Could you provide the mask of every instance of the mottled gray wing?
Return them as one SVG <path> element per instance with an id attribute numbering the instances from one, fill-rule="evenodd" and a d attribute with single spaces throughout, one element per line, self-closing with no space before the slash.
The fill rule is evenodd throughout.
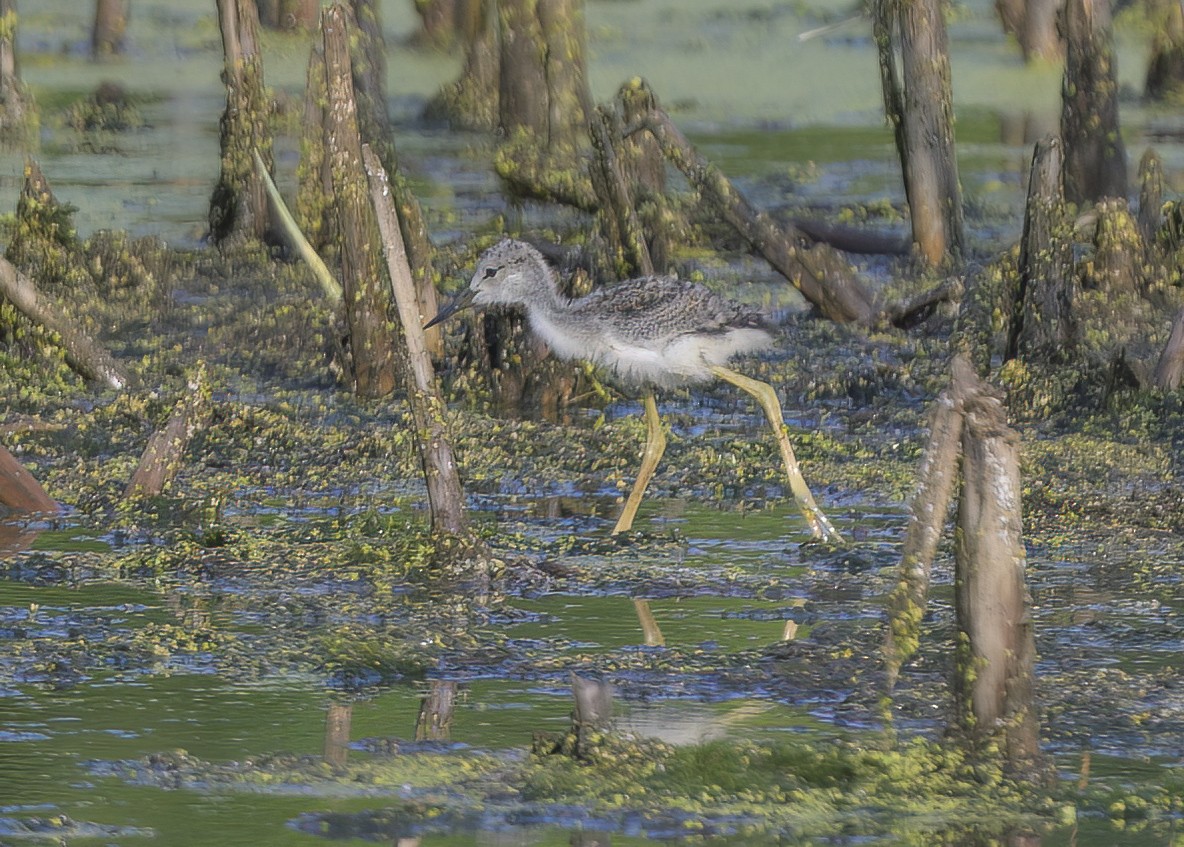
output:
<path id="1" fill-rule="evenodd" d="M 608 328 L 626 342 L 667 339 L 690 333 L 720 333 L 736 328 L 768 328 L 767 322 L 759 312 L 715 293 L 701 284 L 664 277 L 647 277 L 634 279 L 597 291 L 579 301 L 578 310 L 582 312 L 591 311 Z"/>

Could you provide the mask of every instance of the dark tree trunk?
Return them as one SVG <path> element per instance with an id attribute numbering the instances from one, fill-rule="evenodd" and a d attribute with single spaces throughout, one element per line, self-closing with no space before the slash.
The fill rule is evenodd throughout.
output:
<path id="1" fill-rule="evenodd" d="M 269 228 L 268 205 L 264 183 L 255 168 L 254 151 L 261 156 L 270 174 L 274 168 L 272 138 L 270 128 L 272 105 L 270 95 L 264 84 L 262 57 L 258 37 L 258 19 L 254 0 L 217 0 L 225 59 L 223 76 L 227 91 L 226 107 L 220 122 L 221 172 L 210 202 L 209 217 L 211 241 L 218 245 L 244 239 L 264 240 Z"/>
<path id="2" fill-rule="evenodd" d="M 17 29 L 19 18 L 15 0 L 0 0 L 0 19 L 6 23 L 0 30 L 0 138 L 11 141 L 29 138 L 32 126 L 33 108 L 32 96 L 27 91 L 19 76 L 16 51 Z"/>
<path id="3" fill-rule="evenodd" d="M 951 82 L 947 32 L 939 0 L 876 0 L 875 33 L 879 52 L 883 93 L 887 116 L 895 131 L 916 248 L 920 257 L 931 267 L 961 255 L 964 247 L 963 209 L 955 152 Z M 897 66 L 897 49 L 900 55 L 899 72 Z"/>
<path id="4" fill-rule="evenodd" d="M 316 27 L 319 18 L 320 6 L 319 0 L 258 0 L 258 11 L 260 24 L 266 28 L 285 31 L 310 31 Z"/>
<path id="5" fill-rule="evenodd" d="M 1139 174 L 1140 190 L 1137 220 L 1139 232 L 1146 248 L 1150 250 L 1155 246 L 1157 234 L 1163 222 L 1163 198 L 1164 180 L 1162 162 L 1154 150 L 1148 149 L 1140 159 Z"/>
<path id="6" fill-rule="evenodd" d="M 587 146 L 588 120 L 592 107 L 586 81 L 583 0 L 499 0 L 500 41 L 499 124 L 505 138 L 497 159 L 498 172 L 514 193 L 527 197 L 560 202 L 591 210 L 595 207 L 595 195 L 579 160 L 579 151 Z"/>
<path id="7" fill-rule="evenodd" d="M 450 50 L 459 45 L 466 45 L 470 43 L 481 25 L 482 7 L 484 0 L 415 0 L 415 8 L 421 20 L 420 30 L 415 35 L 416 41 L 443 51 Z"/>
<path id="8" fill-rule="evenodd" d="M 1019 288 L 1015 297 L 1004 360 L 1020 357 L 1027 361 L 1062 362 L 1071 354 L 1077 342 L 1077 327 L 1073 309 L 1078 284 L 1073 264 L 1073 232 L 1067 215 L 1062 189 L 1062 146 L 1059 139 L 1050 137 L 1036 145 L 1031 165 L 1024 225 L 1019 261 Z"/>
<path id="9" fill-rule="evenodd" d="M 1154 20 L 1158 18 L 1159 24 L 1156 28 L 1145 82 L 1144 95 L 1152 100 L 1166 100 L 1184 93 L 1184 11 L 1177 0 L 1160 0 L 1150 4 L 1149 16 Z"/>
<path id="10" fill-rule="evenodd" d="M 1093 203 L 1104 197 L 1127 197 L 1127 170 L 1126 155 L 1119 124 L 1117 59 L 1114 44 L 1108 0 L 1066 0 L 1064 23 L 1066 38 L 1066 58 L 1062 95 L 1061 135 L 1064 146 L 1064 191 L 1066 200 L 1081 206 Z"/>
<path id="11" fill-rule="evenodd" d="M 297 173 L 298 184 L 294 216 L 301 231 L 310 244 L 325 258 L 337 255 L 338 235 L 338 219 L 333 189 L 331 164 L 325 146 L 325 104 L 327 100 L 326 75 L 323 49 L 315 46 L 310 52 L 306 78 L 301 135 L 301 155 Z"/>
<path id="12" fill-rule="evenodd" d="M 460 78 L 446 86 L 434 97 L 425 110 L 429 119 L 444 121 L 456 129 L 491 132 L 498 128 L 500 111 L 500 45 L 497 0 L 476 0 L 478 16 L 471 35 L 465 40 L 465 62 Z"/>
<path id="13" fill-rule="evenodd" d="M 1002 22 L 1004 31 L 1015 36 L 1026 62 L 1038 60 L 1057 61 L 1064 55 L 1064 43 L 1057 24 L 1064 0 L 996 0 L 996 8 Z"/>
<path id="14" fill-rule="evenodd" d="M 130 0 L 96 0 L 91 45 L 93 57 L 98 58 L 121 54 L 124 48 L 130 5 Z"/>
<path id="15" fill-rule="evenodd" d="M 387 104 L 385 46 L 377 0 L 351 0 L 359 33 L 352 41 L 351 56 L 361 138 L 378 156 L 389 177 L 389 185 L 395 200 L 402 237 L 415 281 L 421 313 L 429 318 L 439 310 L 434 280 L 435 251 L 420 204 L 398 167 L 398 158 Z M 428 332 L 427 341 L 430 350 L 437 355 L 442 353 L 442 335 L 439 329 L 434 328 Z"/>
<path id="16" fill-rule="evenodd" d="M 331 167 L 342 241 L 342 280 L 356 392 L 363 397 L 385 397 L 394 390 L 396 383 L 396 365 L 393 331 L 389 315 L 388 281 L 380 260 L 379 250 L 380 240 L 363 164 L 353 88 L 349 47 L 349 15 L 342 6 L 335 4 L 324 11 L 322 21 L 328 102 L 326 113 L 325 144 Z"/>
<path id="17" fill-rule="evenodd" d="M 1040 766 L 1039 729 L 1033 685 L 1035 655 L 1031 599 L 1026 585 L 1018 434 L 1008 426 L 1002 402 L 983 385 L 966 398 L 963 437 L 963 482 L 957 520 L 955 578 L 956 619 L 960 635 L 956 652 L 955 688 L 962 725 L 970 741 L 981 753 L 996 741 L 1005 766 L 1019 776 L 1036 777 Z"/>

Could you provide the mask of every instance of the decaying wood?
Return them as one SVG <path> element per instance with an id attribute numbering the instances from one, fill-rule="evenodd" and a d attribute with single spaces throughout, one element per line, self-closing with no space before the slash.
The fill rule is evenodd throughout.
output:
<path id="1" fill-rule="evenodd" d="M 861 228 L 832 223 L 815 219 L 794 217 L 791 223 L 795 230 L 814 242 L 822 242 L 846 253 L 880 255 L 907 255 L 911 248 L 911 241 L 906 237 L 895 234 L 870 231 Z"/>
<path id="2" fill-rule="evenodd" d="M 965 243 L 961 191 L 955 154 L 951 75 L 948 51 L 948 39 L 941 3 L 936 0 L 878 0 L 874 5 L 874 32 L 878 49 L 886 116 L 893 127 L 904 180 L 914 242 L 921 258 L 932 267 L 962 254 Z M 897 50 L 901 59 L 897 67 Z"/>
<path id="3" fill-rule="evenodd" d="M 978 381 L 968 357 L 958 354 L 951 363 L 951 385 L 939 395 L 930 412 L 929 436 L 917 473 L 917 481 L 909 506 L 909 517 L 904 541 L 898 582 L 889 599 L 889 624 L 886 631 L 884 653 L 889 691 L 894 685 L 901 666 L 915 653 L 919 641 L 921 622 L 927 606 L 931 568 L 948 516 L 959 464 L 965 399 L 976 389 Z"/>
<path id="4" fill-rule="evenodd" d="M 1174 318 L 1169 339 L 1157 362 L 1153 377 L 1154 386 L 1165 391 L 1174 391 L 1179 387 L 1184 376 L 1184 309 L 1181 309 Z"/>
<path id="5" fill-rule="evenodd" d="M 1127 172 L 1126 155 L 1119 124 L 1119 84 L 1109 0 L 1066 0 L 1063 16 L 1063 26 L 1066 37 L 1066 57 L 1062 90 L 1061 138 L 1064 144 L 1064 192 L 1067 200 L 1080 206 L 1095 202 L 1105 197 L 1127 197 Z"/>
<path id="6" fill-rule="evenodd" d="M 1143 264 L 1144 247 L 1134 218 L 1129 211 L 1126 200 L 1118 198 L 1103 198 L 1096 206 L 1093 260 L 1086 275 L 1085 283 L 1110 292 L 1143 292 L 1146 286 Z"/>
<path id="7" fill-rule="evenodd" d="M 612 718 L 614 691 L 613 687 L 608 681 L 588 679 L 572 672 L 571 677 L 574 706 L 572 717 L 572 734 L 575 740 L 573 755 L 578 759 L 588 757 L 595 745 L 595 735 L 607 728 Z"/>
<path id="8" fill-rule="evenodd" d="M 3 24 L 0 28 L 0 138 L 10 141 L 31 140 L 34 126 L 35 108 L 32 97 L 28 92 L 19 75 L 17 59 L 17 29 L 19 18 L 15 0 L 0 0 L 0 20 Z"/>
<path id="9" fill-rule="evenodd" d="M 27 469 L 0 443 L 0 505 L 11 512 L 22 513 L 53 513 L 59 511 L 59 505 L 45 490 L 31 472 Z"/>
<path id="10" fill-rule="evenodd" d="M 348 703 L 333 702 L 329 704 L 326 716 L 323 759 L 326 763 L 334 767 L 343 767 L 347 764 L 352 720 L 352 704 Z"/>
<path id="11" fill-rule="evenodd" d="M 116 361 L 57 305 L 45 301 L 31 280 L 19 271 L 6 259 L 0 257 L 0 295 L 9 301 L 24 316 L 58 335 L 61 340 L 67 364 L 84 378 L 117 390 L 125 389 L 129 378 Z"/>
<path id="12" fill-rule="evenodd" d="M 700 155 L 660 108 L 648 113 L 636 127 L 648 131 L 659 141 L 667 158 L 687 176 L 711 210 L 733 226 L 750 245 L 793 284 L 823 315 L 835 321 L 868 323 L 877 315 L 871 296 L 857 278 L 850 266 L 829 247 L 821 244 L 805 251 L 797 247 L 795 233 L 781 229 L 766 215 L 755 210 L 720 170 Z"/>
<path id="13" fill-rule="evenodd" d="M 955 600 L 957 624 L 960 634 L 956 650 L 955 692 L 963 728 L 972 744 L 985 746 L 997 742 L 1005 766 L 1019 775 L 1034 776 L 1040 760 L 1039 725 L 1034 699 L 1033 680 L 1035 656 L 1031 598 L 1026 585 L 1018 433 L 1007 425 L 1003 402 L 985 386 L 966 399 L 962 439 L 963 469 L 955 547 Z"/>
<path id="14" fill-rule="evenodd" d="M 192 437 L 206 426 L 212 412 L 210 391 L 204 367 L 200 367 L 189 378 L 186 393 L 177 403 L 166 425 L 152 435 L 124 492 L 125 498 L 160 495 L 166 486 L 177 474 L 185 463 L 185 452 Z"/>
<path id="15" fill-rule="evenodd" d="M 1078 330 L 1073 309 L 1077 295 L 1078 279 L 1074 271 L 1072 230 L 1065 206 L 1062 184 L 1062 145 L 1056 137 L 1048 137 L 1036 145 L 1032 159 L 1019 262 L 1019 288 L 1015 297 L 1004 358 L 1008 360 L 1019 357 L 1047 362 L 1063 361 L 1076 346 Z"/>
<path id="16" fill-rule="evenodd" d="M 248 238 L 263 241 L 269 229 L 268 205 L 265 188 L 255 169 L 253 153 L 258 152 L 270 170 L 274 167 L 272 136 L 270 130 L 272 101 L 264 82 L 262 55 L 258 32 L 258 16 L 254 0 L 217 0 L 224 55 L 223 79 L 226 86 L 226 104 L 220 123 L 221 171 L 210 200 L 209 219 L 211 241 L 217 244 Z"/>
<path id="17" fill-rule="evenodd" d="M 962 277 L 951 277 L 910 298 L 887 308 L 882 315 L 883 320 L 898 328 L 907 329 L 920 323 L 929 317 L 937 306 L 942 303 L 957 303 L 962 297 L 966 288 Z"/>
<path id="18" fill-rule="evenodd" d="M 1157 153 L 1149 147 L 1140 159 L 1139 172 L 1140 193 L 1137 217 L 1138 229 L 1145 246 L 1150 249 L 1155 243 L 1157 234 L 1163 222 L 1163 199 L 1164 179 L 1162 163 Z"/>
<path id="19" fill-rule="evenodd" d="M 617 134 L 613 141 L 626 183 L 630 187 L 652 265 L 657 272 L 667 272 L 671 269 L 679 233 L 688 231 L 689 225 L 667 195 L 667 163 L 660 144 L 648 133 L 634 133 L 626 135 Z M 631 126 L 658 107 L 656 95 L 646 81 L 640 78 L 633 78 L 622 84 L 617 93 L 617 103 L 622 126 Z"/>
<path id="20" fill-rule="evenodd" d="M 497 130 L 500 110 L 499 94 L 500 64 L 499 26 L 495 0 L 474 0 L 479 7 L 478 17 L 465 41 L 465 61 L 460 77 L 442 88 L 425 107 L 425 115 L 430 119 L 446 121 L 454 129 L 490 132 Z"/>
<path id="21" fill-rule="evenodd" d="M 624 278 L 654 275 L 654 269 L 632 192 L 619 156 L 616 141 L 621 135 L 620 123 L 614 111 L 599 106 L 595 111 L 590 126 L 595 157 L 592 182 L 601 200 L 598 221 L 605 238 L 614 254 L 617 275 Z"/>
<path id="22" fill-rule="evenodd" d="M 457 683 L 453 681 L 434 679 L 429 682 L 429 691 L 421 700 L 415 728 L 415 741 L 435 741 L 448 740 L 455 709 Z"/>
<path id="23" fill-rule="evenodd" d="M 1154 29 L 1151 51 L 1144 87 L 1144 96 L 1150 100 L 1168 100 L 1184 92 L 1184 12 L 1178 0 L 1153 0 L 1147 4 L 1146 13 Z"/>
<path id="24" fill-rule="evenodd" d="M 349 15 L 342 6 L 335 4 L 324 10 L 322 21 L 328 102 L 325 118 L 325 144 L 331 166 L 342 240 L 342 282 L 356 390 L 361 397 L 385 397 L 396 387 L 396 364 L 394 334 L 389 317 L 389 288 L 379 254 L 380 239 L 363 163 L 354 97 L 349 46 Z"/>
<path id="25" fill-rule="evenodd" d="M 331 166 L 325 144 L 325 119 L 327 92 L 324 53 L 320 45 L 314 45 L 310 51 L 306 72 L 300 140 L 300 160 L 297 170 L 297 190 L 294 215 L 298 227 L 313 248 L 326 257 L 336 256 L 339 239 L 337 233 L 338 220 L 334 199 Z"/>
<path id="26" fill-rule="evenodd" d="M 447 551 L 452 555 L 460 554 L 478 568 L 488 553 L 470 532 L 463 492 L 451 444 L 447 434 L 444 402 L 438 391 L 430 354 L 427 350 L 422 325 L 433 316 L 420 314 L 411 271 L 403 244 L 391 196 L 388 177 L 377 157 L 367 145 L 362 150 L 379 227 L 407 353 L 407 360 L 414 384 L 407 389 L 415 425 L 415 435 L 427 486 L 432 528 L 435 536 L 452 538 L 457 548 Z"/>
<path id="27" fill-rule="evenodd" d="M 96 0 L 91 42 L 92 56 L 98 58 L 117 55 L 123 52 L 128 19 L 128 11 L 130 0 Z"/>

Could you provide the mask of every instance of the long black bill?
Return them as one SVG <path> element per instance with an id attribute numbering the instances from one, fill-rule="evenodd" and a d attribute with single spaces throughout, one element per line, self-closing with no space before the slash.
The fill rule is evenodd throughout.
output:
<path id="1" fill-rule="evenodd" d="M 455 313 L 469 306 L 476 295 L 476 291 L 471 288 L 466 288 L 450 301 L 437 315 L 424 325 L 425 330 L 434 326 L 442 322 Z"/>

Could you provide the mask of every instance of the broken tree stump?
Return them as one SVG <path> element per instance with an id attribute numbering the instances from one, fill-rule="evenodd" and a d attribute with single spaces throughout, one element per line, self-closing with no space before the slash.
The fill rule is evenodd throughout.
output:
<path id="1" fill-rule="evenodd" d="M 966 397 L 962 445 L 962 481 L 955 539 L 955 609 L 959 634 L 955 654 L 954 689 L 961 726 L 972 748 L 982 754 L 996 746 L 1006 769 L 1019 776 L 1035 776 L 1040 764 L 1039 727 L 1033 688 L 1035 653 L 1031 600 L 1025 578 L 1026 556 L 1023 535 L 1019 446 L 1019 434 L 1007 424 L 1003 401 L 984 383 Z"/>
<path id="2" fill-rule="evenodd" d="M 421 700 L 414 735 L 416 741 L 441 741 L 450 739 L 450 731 L 455 709 L 457 682 L 434 679 L 429 682 L 429 691 Z"/>
<path id="3" fill-rule="evenodd" d="M 711 211 L 731 225 L 748 243 L 799 290 L 806 299 L 826 317 L 839 322 L 870 323 L 877 314 L 871 296 L 850 267 L 835 251 L 822 243 L 808 250 L 798 249 L 793 231 L 784 231 L 764 213 L 756 211 L 720 170 L 701 156 L 662 109 L 653 109 L 633 128 L 648 130 L 659 143 L 667 159 L 683 172 L 699 192 L 703 202 Z"/>
<path id="4" fill-rule="evenodd" d="M 889 622 L 885 638 L 885 656 L 888 690 L 892 690 L 902 665 L 916 652 L 920 636 L 921 622 L 927 606 L 932 565 L 946 522 L 958 472 L 965 399 L 977 381 L 970 360 L 960 353 L 951 362 L 951 385 L 939 395 L 930 413 L 929 436 L 917 473 L 917 481 L 909 506 L 909 515 L 897 585 L 889 597 Z"/>
<path id="5" fill-rule="evenodd" d="M 885 111 L 894 131 L 910 214 L 914 244 L 921 259 L 932 268 L 961 255 L 965 246 L 962 200 L 955 151 L 952 87 L 947 34 L 942 4 L 936 0 L 877 0 L 874 4 L 874 33 L 878 49 Z"/>
<path id="6" fill-rule="evenodd" d="M 356 393 L 362 397 L 377 398 L 389 395 L 397 384 L 394 334 L 389 315 L 389 287 L 379 253 L 380 237 L 363 163 L 354 96 L 349 47 L 349 14 L 339 3 L 324 9 L 322 17 L 328 107 L 325 113 L 325 148 L 330 162 L 341 236 L 342 282 Z"/>
<path id="7" fill-rule="evenodd" d="M 192 437 L 206 426 L 212 411 L 210 391 L 204 366 L 199 366 L 188 380 L 186 393 L 177 403 L 166 425 L 152 435 L 124 492 L 125 498 L 160 495 L 184 465 L 185 452 Z"/>
<path id="8" fill-rule="evenodd" d="M 1058 138 L 1049 136 L 1036 145 L 1032 159 L 1019 262 L 1019 285 L 1013 303 L 1004 360 L 1019 358 L 1044 362 L 1064 361 L 1076 345 L 1078 330 L 1073 310 L 1079 282 L 1074 268 L 1072 223 L 1066 211 L 1062 183 L 1062 146 Z"/>
<path id="9" fill-rule="evenodd" d="M 352 721 L 352 703 L 330 702 L 326 714 L 323 758 L 326 763 L 336 768 L 344 767 L 347 762 Z"/>
<path id="10" fill-rule="evenodd" d="M 1169 339 L 1158 360 L 1153 377 L 1155 387 L 1165 391 L 1174 391 L 1179 387 L 1184 376 L 1184 309 L 1180 309 L 1173 320 Z"/>
<path id="11" fill-rule="evenodd" d="M 269 228 L 268 203 L 265 188 L 255 168 L 253 155 L 256 151 L 263 159 L 269 172 L 274 168 L 271 128 L 272 100 L 264 82 L 262 55 L 258 32 L 259 24 L 255 0 L 217 0 L 224 53 L 223 79 L 226 86 L 226 103 L 220 124 L 221 172 L 211 197 L 208 216 L 211 242 L 220 245 L 244 239 L 264 240 Z"/>
<path id="12" fill-rule="evenodd" d="M 1125 198 L 1127 193 L 1127 170 L 1126 155 L 1119 124 L 1119 88 L 1117 63 L 1109 0 L 1066 0 L 1061 22 L 1066 36 L 1066 58 L 1062 88 L 1061 138 L 1064 144 L 1064 192 L 1067 200 L 1080 206 L 1091 204 L 1105 197 Z"/>

